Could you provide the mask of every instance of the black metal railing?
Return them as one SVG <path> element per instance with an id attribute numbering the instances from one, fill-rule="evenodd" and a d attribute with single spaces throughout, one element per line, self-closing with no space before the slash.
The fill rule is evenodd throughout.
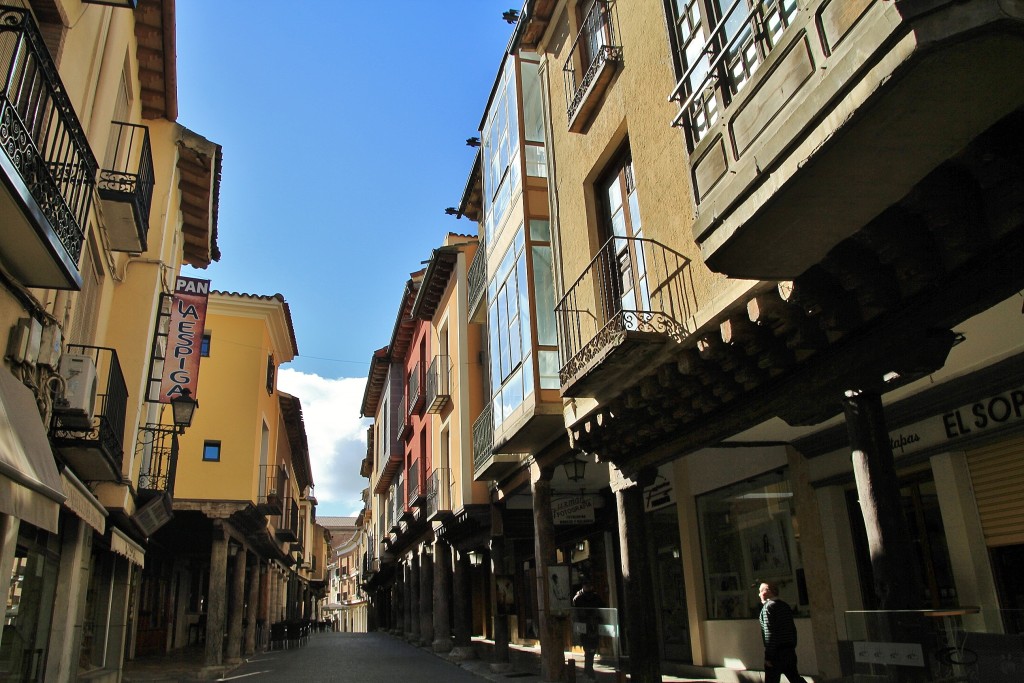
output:
<path id="1" fill-rule="evenodd" d="M 669 99 L 681 102 L 679 112 L 673 122 L 675 126 L 684 125 L 687 129 L 692 149 L 718 120 L 720 109 L 730 103 L 779 43 L 780 36 L 791 23 L 797 10 L 797 0 L 733 0 L 706 38 L 701 35 L 699 27 L 689 35 L 680 37 L 680 61 L 683 74 Z M 700 42 L 706 40 L 700 50 Z"/>
<path id="2" fill-rule="evenodd" d="M 288 474 L 285 464 L 263 464 L 259 466 L 260 486 L 257 504 L 261 512 L 266 515 L 281 514 L 283 498 L 287 489 Z"/>
<path id="3" fill-rule="evenodd" d="M 468 292 L 468 309 L 471 314 L 475 311 L 482 300 L 486 289 L 487 279 L 487 247 L 485 242 L 481 241 L 475 253 L 474 258 L 467 272 Z"/>
<path id="4" fill-rule="evenodd" d="M 426 413 L 439 413 L 450 400 L 451 366 L 451 358 L 447 355 L 437 355 L 433 359 L 428 369 L 426 377 Z"/>
<path id="5" fill-rule="evenodd" d="M 136 446 L 136 456 L 141 463 L 138 486 L 140 492 L 165 492 L 173 497 L 178 451 L 178 443 L 174 427 L 155 423 L 148 423 L 140 427 L 139 435 Z"/>
<path id="6" fill-rule="evenodd" d="M 392 487 L 391 508 L 391 521 L 392 527 L 397 526 L 400 518 L 405 511 L 405 492 L 401 480 Z"/>
<path id="7" fill-rule="evenodd" d="M 563 78 L 568 118 L 571 121 L 588 93 L 590 87 L 601 68 L 607 62 L 620 60 L 622 56 L 622 49 L 618 42 L 614 0 L 596 0 L 582 23 L 580 31 L 573 43 L 563 69 Z"/>
<path id="8" fill-rule="evenodd" d="M 282 496 L 281 512 L 278 519 L 278 523 L 276 527 L 276 533 L 278 540 L 293 543 L 299 541 L 299 507 L 295 500 L 287 493 Z"/>
<path id="9" fill-rule="evenodd" d="M 409 505 L 415 505 L 420 496 L 421 490 L 421 486 L 419 472 L 419 461 L 411 464 L 408 470 L 407 482 L 408 494 L 408 499 Z"/>
<path id="10" fill-rule="evenodd" d="M 440 513 L 451 511 L 450 470 L 446 468 L 435 468 L 431 474 L 427 483 L 426 494 L 426 511 L 428 519 Z"/>
<path id="11" fill-rule="evenodd" d="M 65 349 L 62 366 L 68 374 L 84 372 L 87 365 L 89 374 L 95 373 L 95 394 L 87 387 L 67 391 L 72 400 L 63 398 L 55 402 L 51 426 L 51 436 L 58 446 L 77 446 L 79 450 L 98 450 L 109 460 L 115 474 L 119 475 L 123 461 L 123 441 L 126 422 L 128 391 L 116 350 L 112 348 L 70 344 Z M 64 377 L 68 383 L 89 381 L 82 378 Z M 80 464 L 91 470 L 87 463 L 71 463 L 76 470 L 81 470 Z M 82 363 L 70 363 L 74 358 L 83 358 Z"/>
<path id="12" fill-rule="evenodd" d="M 492 406 L 489 401 L 483 409 L 473 424 L 473 445 L 474 467 L 475 471 L 479 471 L 486 465 L 486 461 L 492 456 L 494 425 L 493 420 Z"/>
<path id="13" fill-rule="evenodd" d="M 0 95 L 0 146 L 48 221 L 69 256 L 77 264 L 80 258 L 97 172 L 97 163 L 60 77 L 30 12 L 18 7 L 0 6 L 0 65 L 4 73 L 3 89 Z"/>
<path id="14" fill-rule="evenodd" d="M 418 361 L 408 375 L 407 396 L 407 401 L 408 415 L 411 415 L 423 408 L 425 397 L 423 375 L 423 363 Z"/>
<path id="15" fill-rule="evenodd" d="M 147 126 L 118 121 L 113 121 L 112 139 L 109 154 L 104 167 L 100 172 L 98 187 L 100 197 L 108 201 L 128 203 L 131 208 L 142 252 L 146 249 L 150 210 L 154 183 L 154 172 L 149 130 Z"/>
<path id="16" fill-rule="evenodd" d="M 612 237 L 605 244 L 555 308 L 559 328 L 560 380 L 563 388 L 624 332 L 646 332 L 662 334 L 679 342 L 688 334 L 683 324 L 697 311 L 689 259 L 657 241 L 643 238 Z"/>

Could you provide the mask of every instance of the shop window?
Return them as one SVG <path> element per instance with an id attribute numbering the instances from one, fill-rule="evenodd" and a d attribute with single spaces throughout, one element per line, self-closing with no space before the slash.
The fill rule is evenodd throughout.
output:
<path id="1" fill-rule="evenodd" d="M 901 476 L 901 502 L 914 552 L 906 570 L 917 572 L 923 592 L 920 602 L 921 606 L 934 609 L 956 607 L 959 603 L 935 484 L 930 470 L 911 476 Z M 855 488 L 847 492 L 847 503 L 852 531 L 863 600 L 865 609 L 877 609 L 877 599 L 874 589 L 873 576 L 865 528 Z"/>
<path id="2" fill-rule="evenodd" d="M 2 635 L 0 639 L 0 680 L 32 681 L 41 680 L 51 622 L 59 560 L 57 538 L 23 521 L 19 529 L 13 564 L 8 566 L 10 573 Z"/>
<path id="3" fill-rule="evenodd" d="M 708 617 L 712 619 L 749 619 L 757 616 L 761 607 L 756 585 L 767 579 L 777 584 L 783 599 L 791 605 L 800 617 L 809 614 L 798 536 L 798 528 L 791 488 L 785 473 L 780 471 L 766 474 L 701 496 L 697 501 L 701 538 Z"/>

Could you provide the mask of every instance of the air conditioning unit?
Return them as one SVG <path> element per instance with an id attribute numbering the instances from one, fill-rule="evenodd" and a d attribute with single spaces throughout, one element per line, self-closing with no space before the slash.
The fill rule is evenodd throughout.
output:
<path id="1" fill-rule="evenodd" d="M 72 422 L 83 425 L 83 428 L 91 427 L 97 392 L 97 372 L 94 360 L 89 356 L 77 354 L 65 354 L 60 361 L 59 371 L 67 384 L 64 397 L 67 403 L 55 408 L 64 422 L 70 426 Z"/>

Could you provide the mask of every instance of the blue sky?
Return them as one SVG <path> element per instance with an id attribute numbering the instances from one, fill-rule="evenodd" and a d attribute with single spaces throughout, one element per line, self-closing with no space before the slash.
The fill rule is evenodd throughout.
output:
<path id="1" fill-rule="evenodd" d="M 302 0 L 286 3 L 257 0 L 177 0 L 178 122 L 224 147 L 218 226 L 221 261 L 189 275 L 211 279 L 214 289 L 259 294 L 281 293 L 290 305 L 300 356 L 281 370 L 279 385 L 302 400 L 321 515 L 355 515 L 366 480 L 357 476 L 364 449 L 365 424 L 358 416 L 370 355 L 389 341 L 404 283 L 449 232 L 475 233 L 475 224 L 444 215 L 444 207 L 458 204 L 475 152 L 464 142 L 476 132 L 512 27 L 501 18 L 505 10 L 521 5 L 517 0 L 468 0 L 364 2 L 356 0 Z"/>

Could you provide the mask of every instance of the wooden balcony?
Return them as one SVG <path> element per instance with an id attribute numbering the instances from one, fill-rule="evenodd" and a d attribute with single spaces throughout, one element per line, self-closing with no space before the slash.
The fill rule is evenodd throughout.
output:
<path id="1" fill-rule="evenodd" d="M 1006 116 L 1024 105 L 1024 81 L 1019 74 L 1024 58 L 1024 15 L 1017 6 L 992 0 L 969 2 L 884 2 L 880 0 L 745 3 L 737 0 L 684 72 L 672 97 L 681 103 L 676 123 L 686 129 L 690 147 L 690 169 L 699 213 L 693 231 L 707 265 L 734 278 L 791 280 L 824 258 L 828 252 L 908 194 L 925 177 Z"/>

